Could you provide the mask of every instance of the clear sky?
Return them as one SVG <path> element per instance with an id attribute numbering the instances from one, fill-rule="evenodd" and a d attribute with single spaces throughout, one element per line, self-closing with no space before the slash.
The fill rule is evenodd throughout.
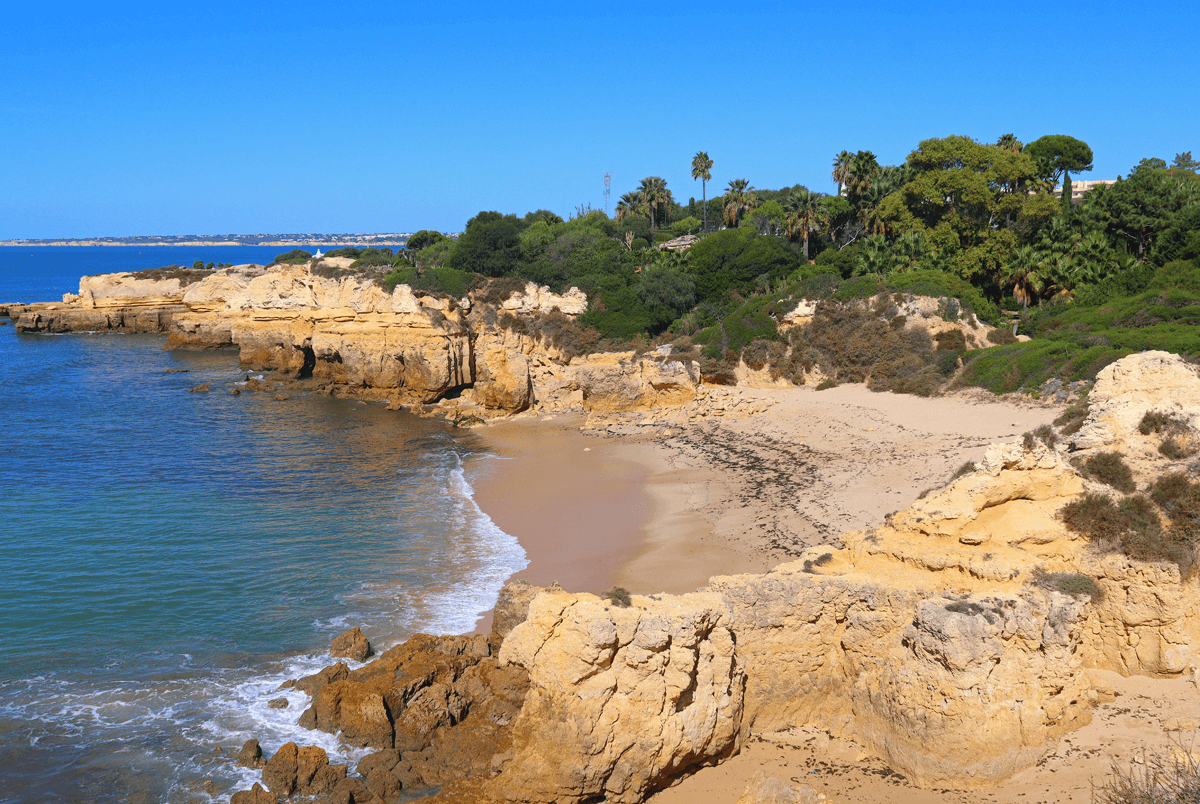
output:
<path id="1" fill-rule="evenodd" d="M 1095 170 L 1083 178 L 1114 178 L 1145 157 L 1200 150 L 1200 59 L 1192 25 L 1196 9 L 1180 2 L 888 2 L 560 3 L 390 2 L 62 3 L 50 1 L 9 5 L 0 33 L 0 239 L 216 233 L 457 231 L 481 208 L 519 213 L 546 207 L 566 217 L 581 203 L 603 208 L 603 174 L 613 172 L 612 204 L 647 175 L 663 176 L 679 201 L 702 193 L 690 176 L 691 156 L 704 149 L 714 161 L 710 197 L 738 177 L 762 189 L 801 184 L 831 193 L 830 164 L 838 150 L 872 149 L 884 164 L 900 162 L 923 139 L 961 133 L 988 142 L 1010 131 L 1026 142 L 1054 132 L 1079 137 L 1094 148 Z"/>

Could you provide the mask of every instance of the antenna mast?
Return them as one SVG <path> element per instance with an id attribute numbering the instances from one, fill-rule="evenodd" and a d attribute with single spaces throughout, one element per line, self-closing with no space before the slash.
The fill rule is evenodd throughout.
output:
<path id="1" fill-rule="evenodd" d="M 610 207 L 611 181 L 612 173 L 607 171 L 604 175 L 604 208 L 606 217 L 609 216 Z"/>

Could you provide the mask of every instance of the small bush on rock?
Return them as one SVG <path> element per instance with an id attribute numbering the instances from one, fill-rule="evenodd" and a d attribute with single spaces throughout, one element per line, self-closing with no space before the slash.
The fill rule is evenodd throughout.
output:
<path id="1" fill-rule="evenodd" d="M 629 592 L 622 587 L 614 586 L 601 596 L 610 600 L 612 604 L 622 608 L 631 606 L 631 597 Z"/>
<path id="2" fill-rule="evenodd" d="M 1171 428 L 1171 424 L 1177 424 L 1177 420 L 1171 415 L 1167 413 L 1154 411 L 1147 411 L 1144 415 L 1139 424 L 1138 429 L 1141 434 L 1146 435 L 1153 433 L 1161 433 Z"/>
<path id="3" fill-rule="evenodd" d="M 967 461 L 958 468 L 950 478 L 951 482 L 976 471 L 977 467 L 974 461 Z"/>
<path id="4" fill-rule="evenodd" d="M 1197 453 L 1196 447 L 1182 443 L 1173 436 L 1169 436 L 1162 441 L 1158 449 L 1159 453 L 1171 460 L 1182 460 L 1190 457 Z"/>
<path id="5" fill-rule="evenodd" d="M 1131 470 L 1124 460 L 1121 454 L 1116 452 L 1100 452 L 1086 459 L 1083 464 L 1082 471 L 1085 476 L 1103 483 L 1119 491 L 1126 493 L 1132 493 L 1136 489 Z"/>
<path id="6" fill-rule="evenodd" d="M 1103 597 L 1103 591 L 1092 577 L 1077 573 L 1056 572 L 1052 573 L 1039 569 L 1034 574 L 1032 579 L 1034 584 L 1054 591 L 1073 596 L 1086 595 L 1094 601 L 1100 601 Z"/>

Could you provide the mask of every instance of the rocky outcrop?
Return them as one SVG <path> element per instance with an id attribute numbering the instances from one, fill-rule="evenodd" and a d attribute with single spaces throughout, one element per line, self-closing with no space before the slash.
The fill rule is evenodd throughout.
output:
<path id="1" fill-rule="evenodd" d="M 587 311 L 588 303 L 586 294 L 574 286 L 562 294 L 555 294 L 548 288 L 529 281 L 522 292 L 514 293 L 500 303 L 504 311 L 521 314 L 546 313 L 556 310 L 571 316 L 581 315 Z"/>
<path id="2" fill-rule="evenodd" d="M 330 656 L 337 658 L 349 658 L 358 662 L 363 662 L 375 653 L 368 640 L 358 626 L 336 637 L 331 641 Z"/>
<path id="3" fill-rule="evenodd" d="M 377 749 L 356 768 L 368 788 L 383 797 L 403 789 L 429 787 L 466 779 L 485 778 L 492 772 L 492 757 L 503 752 L 509 742 L 508 727 L 518 714 L 528 685 L 527 674 L 518 667 L 501 667 L 491 653 L 487 637 L 434 637 L 416 635 L 358 670 L 350 671 L 314 688 L 312 705 L 301 716 L 300 725 L 339 734 L 349 744 Z"/>
<path id="4" fill-rule="evenodd" d="M 585 410 L 601 413 L 622 410 L 648 409 L 682 405 L 695 399 L 700 382 L 699 368 L 694 364 L 685 364 L 679 361 L 656 362 L 652 360 L 640 359 L 631 352 L 625 353 L 590 355 L 572 366 Z"/>
<path id="5" fill-rule="evenodd" d="M 1098 372 L 1089 400 L 1089 414 L 1083 426 L 1072 440 L 1076 448 L 1127 448 L 1130 441 L 1138 436 L 1138 425 L 1146 412 L 1164 413 L 1194 428 L 1200 427 L 1200 370 L 1177 355 L 1160 351 L 1148 351 L 1114 362 Z"/>
<path id="6" fill-rule="evenodd" d="M 21 332 L 106 331 L 168 333 L 167 349 L 237 348 L 243 369 L 276 371 L 283 379 L 307 379 L 332 392 L 415 405 L 456 397 L 443 413 L 455 419 L 514 413 L 528 408 L 613 410 L 681 404 L 693 398 L 700 378 L 693 366 L 623 354 L 573 359 L 538 336 L 520 335 L 498 326 L 496 313 L 468 317 L 473 302 L 418 292 L 403 284 L 390 291 L 353 277 L 327 278 L 314 274 L 310 265 L 245 266 L 217 270 L 186 285 L 179 278 L 154 279 L 126 273 L 82 278 L 79 294 L 69 294 L 61 304 L 11 305 Z M 562 295 L 531 283 L 499 302 L 502 311 L 516 316 L 579 315 L 587 310 L 587 296 L 574 287 Z M 345 269 L 350 261 L 329 257 L 322 263 Z"/>
<path id="7" fill-rule="evenodd" d="M 612 802 L 638 802 L 649 791 L 663 786 L 683 768 L 718 760 L 735 752 L 740 744 L 745 676 L 720 594 L 698 594 L 660 600 L 636 599 L 636 605 L 622 609 L 594 596 L 546 592 L 531 602 L 528 619 L 512 631 L 500 650 L 500 665 L 522 667 L 529 673 L 530 691 L 512 730 L 512 757 L 488 789 L 505 800 L 534 802 L 579 801 L 602 798 Z"/>

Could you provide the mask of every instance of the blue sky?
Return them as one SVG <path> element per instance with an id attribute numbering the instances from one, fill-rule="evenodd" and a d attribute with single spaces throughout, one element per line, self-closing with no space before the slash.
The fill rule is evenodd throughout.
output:
<path id="1" fill-rule="evenodd" d="M 885 163 L 899 162 L 923 139 L 961 133 L 988 142 L 1009 131 L 1026 141 L 1055 132 L 1088 141 L 1096 156 L 1091 179 L 1116 177 L 1144 157 L 1200 150 L 1200 105 L 1195 98 L 1200 65 L 1190 24 L 1195 14 L 1181 3 L 1007 3 L 588 3 L 379 3 L 335 4 L 308 2 L 163 4 L 29 3 L 6 12 L 0 61 L 0 239 L 195 233 L 457 231 L 481 208 L 519 213 L 544 206 L 566 217 L 581 203 L 603 208 L 603 173 L 613 172 L 613 202 L 647 175 L 662 175 L 678 200 L 702 194 L 689 169 L 694 152 L 705 149 L 715 162 L 710 197 L 736 177 L 768 189 L 799 183 L 831 193 L 830 162 L 839 150 L 870 149 Z"/>

